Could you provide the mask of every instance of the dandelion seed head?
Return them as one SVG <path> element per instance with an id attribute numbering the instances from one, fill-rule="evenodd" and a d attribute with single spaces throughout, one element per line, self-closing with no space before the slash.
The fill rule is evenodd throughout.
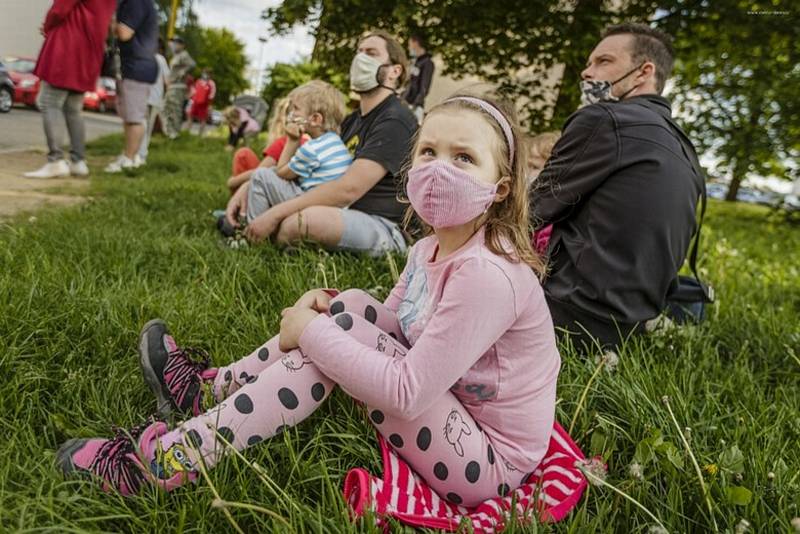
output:
<path id="1" fill-rule="evenodd" d="M 668 534 L 668 530 L 662 526 L 658 525 L 651 525 L 648 530 L 648 534 Z"/>
<path id="2" fill-rule="evenodd" d="M 794 530 L 795 534 L 800 534 L 800 517 L 796 517 L 792 519 L 790 523 Z"/>
<path id="3" fill-rule="evenodd" d="M 637 480 L 641 480 L 643 477 L 643 473 L 642 466 L 636 462 L 632 462 L 629 467 L 629 474 L 633 479 Z"/>
<path id="4" fill-rule="evenodd" d="M 747 532 L 749 532 L 751 524 L 745 519 L 741 519 L 739 523 L 736 526 L 734 530 L 735 534 L 744 534 Z"/>

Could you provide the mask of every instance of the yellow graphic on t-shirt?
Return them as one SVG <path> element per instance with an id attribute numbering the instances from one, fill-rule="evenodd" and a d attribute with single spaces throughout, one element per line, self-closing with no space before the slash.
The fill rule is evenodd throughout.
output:
<path id="1" fill-rule="evenodd" d="M 348 150 L 351 154 L 353 156 L 355 156 L 355 152 L 356 148 L 358 145 L 360 140 L 358 135 L 357 134 L 353 136 L 347 141 L 346 146 Z"/>

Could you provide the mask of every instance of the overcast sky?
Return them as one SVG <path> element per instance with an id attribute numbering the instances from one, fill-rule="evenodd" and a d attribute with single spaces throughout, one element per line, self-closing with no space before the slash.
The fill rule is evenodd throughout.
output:
<path id="1" fill-rule="evenodd" d="M 209 27 L 226 28 L 233 32 L 246 46 L 246 51 L 251 67 L 257 67 L 261 46 L 258 36 L 267 36 L 267 23 L 260 18 L 261 13 L 265 8 L 279 4 L 280 0 L 195 0 L 194 7 L 201 25 Z M 269 37 L 263 48 L 262 67 L 279 62 L 291 62 L 299 60 L 303 56 L 310 55 L 314 42 L 307 27 L 297 27 L 293 33 L 283 37 Z"/>

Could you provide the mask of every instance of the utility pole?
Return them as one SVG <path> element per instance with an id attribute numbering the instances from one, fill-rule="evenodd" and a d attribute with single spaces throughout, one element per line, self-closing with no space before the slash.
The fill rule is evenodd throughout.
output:
<path id="1" fill-rule="evenodd" d="M 261 44 L 260 49 L 259 58 L 257 68 L 257 84 L 256 92 L 259 96 L 262 90 L 263 72 L 262 65 L 264 44 L 266 43 L 267 39 L 261 35 L 258 39 Z"/>
<path id="2" fill-rule="evenodd" d="M 171 5 L 171 9 L 169 18 L 168 22 L 167 33 L 167 40 L 174 38 L 175 29 L 175 25 L 177 16 L 177 12 L 180 4 L 180 0 L 172 0 Z"/>

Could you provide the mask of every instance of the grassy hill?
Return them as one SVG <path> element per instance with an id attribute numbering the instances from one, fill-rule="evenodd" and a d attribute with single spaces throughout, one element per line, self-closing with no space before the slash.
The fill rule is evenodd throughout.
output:
<path id="1" fill-rule="evenodd" d="M 183 138 L 172 144 L 156 139 L 148 167 L 134 177 L 93 175 L 90 201 L 80 207 L 37 214 L 35 222 L 23 217 L 0 228 L 0 531 L 226 532 L 234 528 L 222 510 L 211 507 L 215 494 L 206 482 L 169 494 L 153 492 L 131 499 L 105 494 L 84 481 L 64 481 L 53 467 L 54 451 L 67 437 L 109 435 L 111 424 L 127 426 L 141 422 L 156 406 L 138 372 L 135 340 L 142 323 L 156 316 L 166 319 L 180 343 L 207 348 L 217 365 L 239 358 L 277 331 L 280 311 L 310 286 L 359 287 L 384 297 L 393 284 L 393 262 L 402 268 L 403 258 L 377 259 L 304 250 L 290 256 L 268 246 L 233 251 L 220 246 L 209 212 L 225 205 L 229 158 L 218 141 Z M 567 427 L 575 417 L 574 437 L 588 455 L 602 455 L 609 469 L 606 481 L 639 501 L 672 532 L 733 531 L 744 518 L 755 532 L 789 532 L 800 499 L 800 232 L 758 207 L 711 202 L 703 241 L 702 270 L 719 297 L 704 325 L 641 339 L 623 347 L 615 370 L 599 369 L 593 358 L 580 358 L 564 347 L 557 418 Z M 229 513 L 245 532 L 296 531 L 376 531 L 368 524 L 349 524 L 340 491 L 343 474 L 356 465 L 378 472 L 379 457 L 370 423 L 345 395 L 337 391 L 327 404 L 297 428 L 223 462 L 210 474 L 214 489 L 226 501 L 256 505 L 269 511 L 232 507 Z M 646 532 L 657 524 L 649 515 L 607 487 L 591 486 L 575 511 L 560 525 L 528 526 L 525 532 Z M 110 137 L 93 144 L 89 155 L 99 164 L 119 151 L 120 138 Z M 709 494 L 706 500 L 680 431 L 697 461 Z M 260 478 L 248 462 L 259 464 L 267 475 Z"/>

